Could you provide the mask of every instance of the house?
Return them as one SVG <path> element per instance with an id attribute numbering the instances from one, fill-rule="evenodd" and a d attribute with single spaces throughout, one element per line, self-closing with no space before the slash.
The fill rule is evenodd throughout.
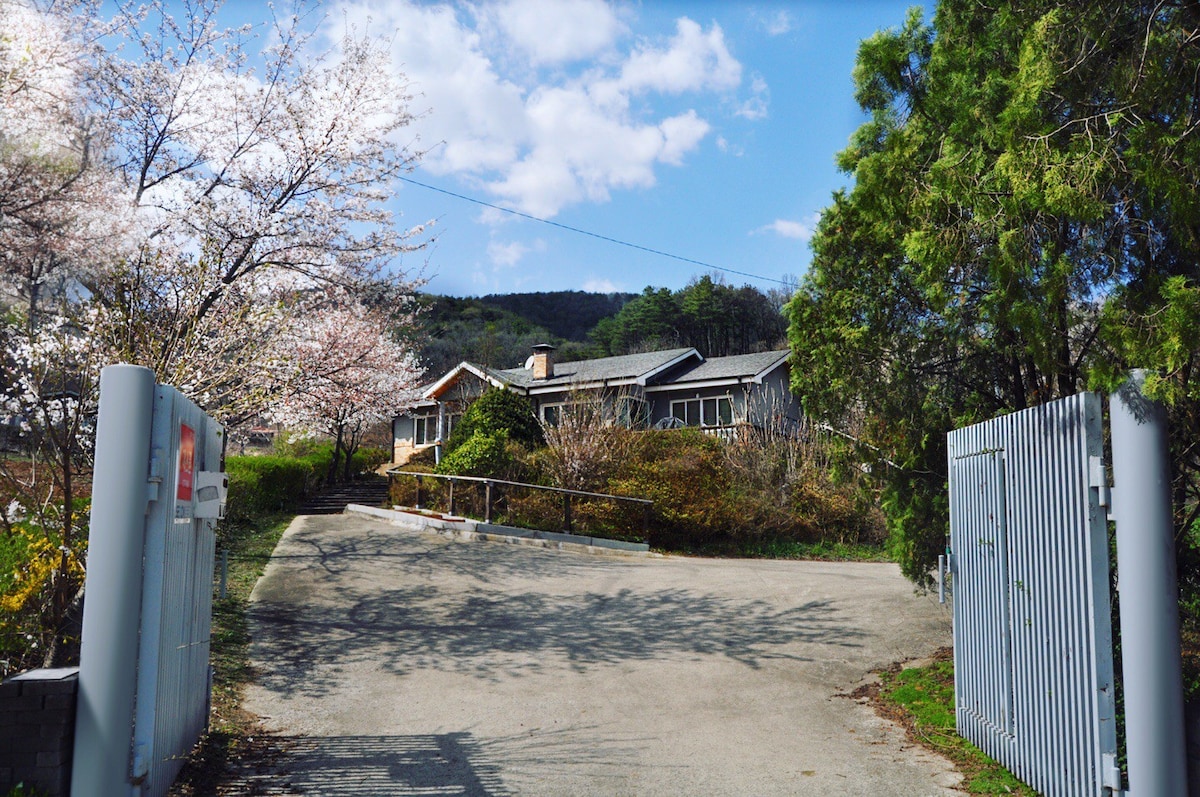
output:
<path id="1" fill-rule="evenodd" d="M 705 358 L 693 347 L 570 362 L 555 363 L 553 346 L 537 345 L 524 367 L 500 370 L 464 361 L 424 390 L 420 402 L 411 410 L 393 420 L 394 462 L 405 463 L 412 455 L 447 438 L 464 408 L 490 386 L 510 390 L 529 398 L 540 421 L 553 426 L 572 405 L 599 398 L 616 421 L 635 428 L 696 426 L 717 434 L 730 433 L 739 426 L 785 428 L 799 422 L 800 409 L 789 389 L 788 350 L 721 357 Z"/>

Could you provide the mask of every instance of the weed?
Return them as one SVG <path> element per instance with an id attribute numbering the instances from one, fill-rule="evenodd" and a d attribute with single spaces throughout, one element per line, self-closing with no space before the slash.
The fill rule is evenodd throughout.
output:
<path id="1" fill-rule="evenodd" d="M 885 713 L 904 724 L 913 740 L 951 760 L 964 776 L 963 788 L 972 795 L 1014 794 L 1035 797 L 1037 793 L 956 732 L 953 664 L 949 649 L 940 652 L 930 665 L 881 673 L 877 698 Z"/>

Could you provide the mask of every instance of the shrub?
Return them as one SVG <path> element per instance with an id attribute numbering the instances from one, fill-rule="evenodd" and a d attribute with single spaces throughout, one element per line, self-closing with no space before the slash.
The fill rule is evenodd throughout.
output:
<path id="1" fill-rule="evenodd" d="M 541 427 L 528 400 L 506 389 L 494 388 L 485 392 L 469 406 L 452 431 L 446 445 L 448 452 L 452 452 L 476 434 L 493 435 L 503 432 L 509 441 L 519 444 L 528 449 L 536 448 L 544 443 Z"/>
<path id="2" fill-rule="evenodd" d="M 375 471 L 382 465 L 391 462 L 391 452 L 384 448 L 374 447 L 364 447 L 357 450 L 352 457 L 351 468 L 353 474 L 358 475 L 369 473 Z"/>
<path id="3" fill-rule="evenodd" d="M 259 513 L 277 511 L 296 504 L 317 489 L 327 469 L 329 458 L 315 454 L 302 458 L 275 455 L 227 457 L 225 465 L 229 483 L 227 502 L 227 517 L 232 521 L 242 520 Z"/>
<path id="4" fill-rule="evenodd" d="M 505 478 L 512 469 L 513 459 L 507 445 L 507 433 L 503 431 L 490 433 L 477 430 L 442 459 L 435 472 L 442 474 L 500 478 Z"/>
<path id="5" fill-rule="evenodd" d="M 73 632 L 63 636 L 64 629 L 46 627 L 43 621 L 52 598 L 56 572 L 78 584 L 83 580 L 83 555 L 86 549 L 86 535 L 78 528 L 69 548 L 63 547 L 61 534 L 56 530 L 43 528 L 30 519 L 12 523 L 7 530 L 0 530 L 0 679 L 12 673 L 44 665 L 46 655 L 54 644 L 73 644 L 78 641 Z M 86 512 L 85 505 L 79 510 Z"/>
<path id="6" fill-rule="evenodd" d="M 747 457 L 747 451 L 730 452 L 735 445 L 692 429 L 640 432 L 628 458 L 608 484 L 608 492 L 652 499 L 655 503 L 651 543 L 657 547 L 713 553 L 734 554 L 767 549 L 772 542 L 826 542 L 880 544 L 884 535 L 882 516 L 856 484 L 836 485 L 824 469 L 788 467 L 791 474 L 782 484 L 749 475 L 774 473 L 777 480 L 783 471 L 766 461 L 750 467 L 734 466 L 730 454 Z M 775 457 L 775 448 L 763 447 L 762 457 Z"/>

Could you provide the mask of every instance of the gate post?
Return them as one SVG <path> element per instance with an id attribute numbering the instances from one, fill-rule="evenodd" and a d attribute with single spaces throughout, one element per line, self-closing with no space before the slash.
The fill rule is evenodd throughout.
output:
<path id="1" fill-rule="evenodd" d="M 155 385 L 154 373 L 146 367 L 120 364 L 102 368 L 88 553 L 71 792 L 73 797 L 130 794 L 130 739 L 133 726 L 142 585 L 142 560 L 148 493 L 149 461 Z"/>
<path id="2" fill-rule="evenodd" d="M 1112 518 L 1116 521 L 1117 562 L 1129 781 L 1128 797 L 1187 794 L 1187 787 L 1178 601 L 1165 415 L 1162 405 L 1143 396 L 1144 372 L 1134 370 L 1129 381 L 1109 398 L 1114 481 Z"/>

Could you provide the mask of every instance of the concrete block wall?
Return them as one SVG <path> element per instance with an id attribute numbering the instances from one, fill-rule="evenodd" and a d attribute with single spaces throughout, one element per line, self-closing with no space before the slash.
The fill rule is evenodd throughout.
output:
<path id="1" fill-rule="evenodd" d="M 0 795 L 19 784 L 38 789 L 53 797 L 66 797 L 70 791 L 70 772 L 73 746 L 78 675 L 78 667 L 36 670 L 7 679 L 0 684 Z"/>

